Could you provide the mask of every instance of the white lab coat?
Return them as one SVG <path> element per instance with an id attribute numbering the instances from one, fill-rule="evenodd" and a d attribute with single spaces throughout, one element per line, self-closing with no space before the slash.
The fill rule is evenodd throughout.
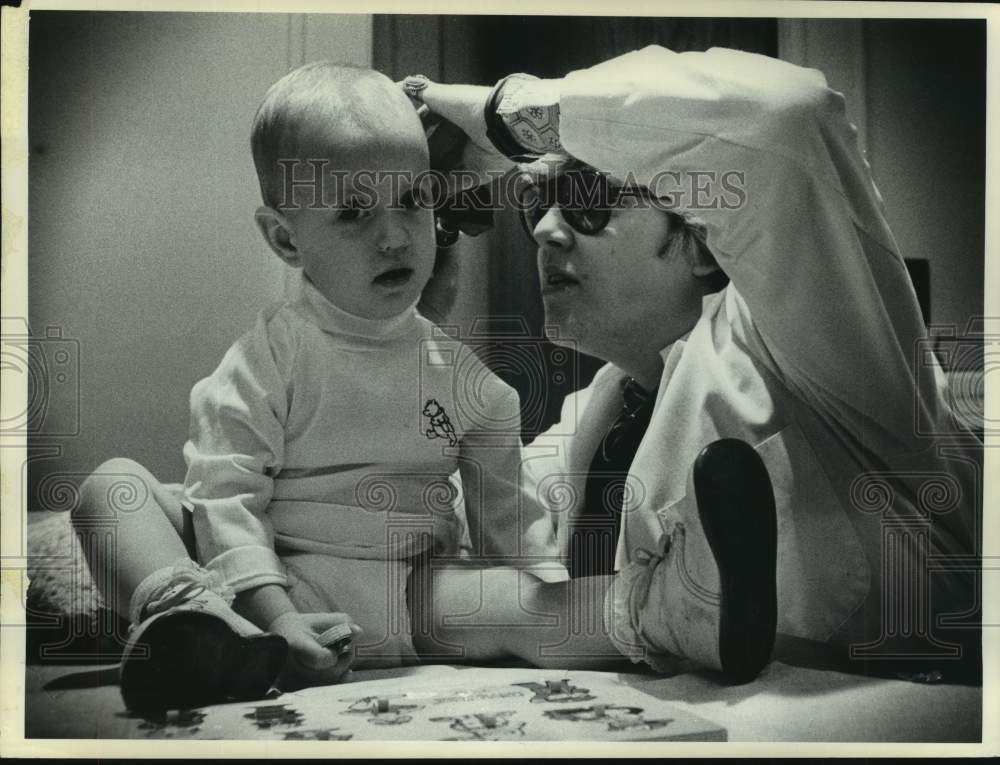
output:
<path id="1" fill-rule="evenodd" d="M 839 93 L 829 90 L 821 73 L 762 56 L 724 49 L 679 54 L 652 46 L 566 76 L 560 94 L 560 134 L 565 151 L 603 171 L 649 184 L 658 172 L 743 172 L 746 201 L 737 209 L 698 209 L 707 226 L 709 246 L 732 282 L 725 291 L 705 298 L 701 317 L 689 335 L 663 350 L 664 368 L 652 421 L 632 464 L 617 565 L 632 561 L 638 548 L 652 549 L 677 518 L 692 518 L 689 482 L 692 463 L 703 446 L 720 437 L 742 438 L 756 447 L 770 470 L 778 507 L 779 633 L 834 643 L 873 641 L 871 649 L 906 630 L 930 633 L 927 608 L 931 588 L 936 612 L 963 610 L 973 591 L 955 575 L 929 574 L 947 556 L 953 565 L 974 555 L 983 454 L 976 440 L 957 423 L 944 398 L 944 375 L 923 341 L 925 332 L 915 295 Z M 579 511 L 589 462 L 620 405 L 621 370 L 607 365 L 587 388 L 565 400 L 562 421 L 526 450 L 526 479 L 551 512 L 562 553 L 567 549 L 569 520 Z"/>

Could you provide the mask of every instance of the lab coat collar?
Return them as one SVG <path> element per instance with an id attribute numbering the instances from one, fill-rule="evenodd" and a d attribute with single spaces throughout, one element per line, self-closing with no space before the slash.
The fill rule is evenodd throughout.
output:
<path id="1" fill-rule="evenodd" d="M 703 296 L 702 305 L 702 314 L 689 331 L 666 346 L 660 351 L 660 355 L 664 362 L 664 370 L 661 376 L 659 389 L 662 393 L 668 378 L 677 362 L 684 347 L 697 325 L 713 315 L 724 298 L 725 290 Z"/>

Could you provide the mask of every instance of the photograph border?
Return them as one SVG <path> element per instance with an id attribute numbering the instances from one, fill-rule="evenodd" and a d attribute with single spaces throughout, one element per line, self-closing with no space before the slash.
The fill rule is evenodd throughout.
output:
<path id="1" fill-rule="evenodd" d="M 25 649 L 23 629 L 12 626 L 0 629 L 0 751 L 5 757 L 94 756 L 329 757 L 333 752 L 339 757 L 550 757 L 693 756 L 899 756 L 982 755 L 1000 753 L 1000 727 L 988 723 L 1000 720 L 1000 598 L 996 597 L 996 572 L 1000 570 L 1000 520 L 985 508 L 997 508 L 1000 497 L 1000 440 L 986 436 L 983 500 L 983 740 L 981 744 L 905 744 L 737 743 L 733 744 L 520 742 L 468 743 L 213 741 L 61 740 L 24 738 Z M 356 13 L 357 2 L 258 2 L 221 0 L 205 3 L 150 0 L 144 2 L 34 2 L 2 9 L 2 281 L 0 293 L 4 316 L 28 316 L 27 293 L 28 243 L 27 24 L 30 10 L 207 12 Z M 997 191 L 1000 174 L 1000 132 L 997 128 L 999 9 L 984 4 L 773 1 L 761 2 L 657 2 L 630 0 L 613 5 L 614 15 L 869 18 L 986 18 L 987 52 L 986 210 L 999 208 Z M 26 520 L 20 483 L 26 452 L 24 440 L 5 434 L 0 441 L 2 480 L 0 625 L 23 624 L 27 574 Z M 364 13 L 607 15 L 612 6 L 591 1 L 529 3 L 524 0 L 489 0 L 471 10 L 456 2 L 372 2 Z M 1000 317 L 996 215 L 986 215 L 984 272 L 985 317 Z M 2 393 L 5 412 L 27 401 L 26 379 L 4 375 Z M 998 374 L 986 375 L 986 418 L 1000 417 Z"/>

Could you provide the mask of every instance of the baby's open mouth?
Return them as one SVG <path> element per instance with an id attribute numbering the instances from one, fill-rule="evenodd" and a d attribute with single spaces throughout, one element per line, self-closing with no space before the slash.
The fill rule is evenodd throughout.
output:
<path id="1" fill-rule="evenodd" d="M 375 277 L 374 281 L 377 285 L 385 287 L 397 287 L 407 283 L 413 275 L 413 269 L 408 267 L 401 267 L 388 270 Z"/>

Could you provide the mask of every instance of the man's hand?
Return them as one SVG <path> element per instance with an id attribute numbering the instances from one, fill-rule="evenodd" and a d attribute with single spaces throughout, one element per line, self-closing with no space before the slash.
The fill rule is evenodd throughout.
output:
<path id="1" fill-rule="evenodd" d="M 352 622 L 348 615 L 341 613 L 310 613 L 306 614 L 290 611 L 280 615 L 270 624 L 267 631 L 280 635 L 289 643 L 289 658 L 278 684 L 285 690 L 310 685 L 325 685 L 339 682 L 349 669 L 354 657 L 353 648 L 338 655 L 332 648 L 320 644 L 318 638 L 331 627 L 342 624 L 348 625 L 355 636 L 361 634 L 361 628 Z"/>
<path id="2" fill-rule="evenodd" d="M 496 153 L 487 136 L 484 115 L 485 106 L 492 89 L 486 86 L 441 84 L 425 79 L 426 84 L 416 98 L 410 97 L 416 107 L 425 104 L 431 112 L 458 126 L 481 151 Z"/>
<path id="3" fill-rule="evenodd" d="M 514 163 L 496 150 L 487 136 L 484 115 L 485 106 L 492 89 L 485 86 L 440 84 L 428 80 L 426 86 L 419 93 L 418 98 L 410 97 L 415 106 L 425 105 L 430 114 L 424 116 L 431 153 L 431 167 L 447 173 L 462 170 L 475 172 L 479 177 L 479 184 L 491 180 L 491 174 L 501 175 L 514 167 Z M 466 141 L 460 153 L 454 151 L 457 141 Z M 469 188 L 468 178 L 460 178 L 462 188 Z M 433 115 L 445 121 L 429 119 Z M 448 158 L 443 164 L 440 158 Z"/>

